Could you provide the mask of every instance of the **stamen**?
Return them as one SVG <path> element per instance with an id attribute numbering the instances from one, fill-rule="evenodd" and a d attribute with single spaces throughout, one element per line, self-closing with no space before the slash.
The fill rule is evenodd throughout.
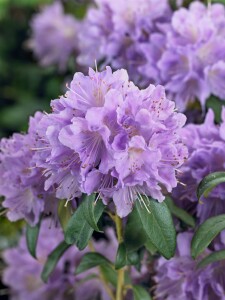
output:
<path id="1" fill-rule="evenodd" d="M 138 198 L 144 205 L 144 206 L 149 214 L 150 213 L 151 213 L 148 207 L 148 203 L 146 204 L 144 199 L 143 199 L 141 194 L 137 191 L 139 198 Z"/>
<path id="2" fill-rule="evenodd" d="M 71 199 L 67 199 L 65 204 L 64 207 L 67 207 L 68 203 L 70 200 Z"/>
<path id="3" fill-rule="evenodd" d="M 82 96 L 73 90 L 67 85 L 67 88 L 73 93 L 77 96 L 81 98 L 81 99 L 78 100 L 86 104 L 89 104 L 89 102 Z M 82 98 L 83 101 L 81 101 Z"/>
<path id="4" fill-rule="evenodd" d="M 99 193 L 95 201 L 94 200 L 94 205 L 96 205 L 98 200 L 99 200 L 100 196 L 100 193 Z"/>
<path id="5" fill-rule="evenodd" d="M 185 187 L 188 186 L 186 184 L 177 180 L 177 182 L 181 185 Z"/>

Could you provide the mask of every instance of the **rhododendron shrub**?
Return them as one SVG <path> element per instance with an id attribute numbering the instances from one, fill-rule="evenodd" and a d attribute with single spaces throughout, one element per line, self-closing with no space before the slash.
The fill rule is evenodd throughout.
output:
<path id="1" fill-rule="evenodd" d="M 30 119 L 27 132 L 17 133 L 0 141 L 0 191 L 2 212 L 10 222 L 21 220 L 26 224 L 16 246 L 3 250 L 2 259 L 4 264 L 2 281 L 9 289 L 10 298 L 14 300 L 26 299 L 113 300 L 187 299 L 200 300 L 224 299 L 225 290 L 224 270 L 225 250 L 225 131 L 225 78 L 224 73 L 225 55 L 225 7 L 216 3 L 206 5 L 199 1 L 157 1 L 153 0 L 121 1 L 97 0 L 87 6 L 86 14 L 78 21 L 68 9 L 72 3 L 56 1 L 42 9 L 31 21 L 32 34 L 29 43 L 42 66 L 57 65 L 59 70 L 67 75 L 62 97 L 55 94 L 55 99 L 51 100 L 48 112 L 37 112 Z M 80 65 L 70 78 L 68 63 L 71 57 Z M 208 108 L 207 100 L 210 96 L 212 107 Z"/>

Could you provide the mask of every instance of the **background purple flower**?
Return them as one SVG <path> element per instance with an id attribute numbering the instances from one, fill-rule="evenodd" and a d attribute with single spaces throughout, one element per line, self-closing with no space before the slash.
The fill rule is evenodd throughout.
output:
<path id="1" fill-rule="evenodd" d="M 180 185 L 174 190 L 172 195 L 178 205 L 183 207 L 193 214 L 197 214 L 200 223 L 212 216 L 225 213 L 225 184 L 220 184 L 209 193 L 208 197 L 202 197 L 200 202 L 197 200 L 196 191 L 198 185 L 205 176 L 213 172 L 219 171 L 223 171 L 225 167 L 225 141 L 223 132 L 224 122 L 219 126 L 214 124 L 214 115 L 211 109 L 208 111 L 204 124 L 198 125 L 190 124 L 182 129 L 182 134 L 189 151 L 189 158 L 180 170 L 181 172 L 179 179 L 182 182 L 187 185 L 184 187 Z M 223 117 L 225 112 L 223 108 Z"/>
<path id="2" fill-rule="evenodd" d="M 80 31 L 79 38 L 80 53 L 78 57 L 78 61 L 81 65 L 92 66 L 95 60 L 100 61 L 104 60 L 105 65 L 110 64 L 113 68 L 117 69 L 122 67 L 126 68 L 131 79 L 142 84 L 146 84 L 145 77 L 143 71 L 138 70 L 146 61 L 141 49 L 142 44 L 147 43 L 151 35 L 158 31 L 157 24 L 169 20 L 171 13 L 167 0 L 159 1 L 154 0 L 126 1 L 95 0 L 97 7 L 91 7 L 88 11 Z"/>
<path id="3" fill-rule="evenodd" d="M 71 54 L 75 54 L 77 47 L 77 34 L 79 26 L 78 22 L 72 15 L 64 14 L 63 7 L 60 1 L 55 1 L 54 3 L 44 8 L 43 11 L 34 16 L 31 22 L 32 36 L 29 45 L 33 50 L 40 63 L 44 66 L 55 64 L 60 68 L 58 69 L 64 70 Z"/>
<path id="4" fill-rule="evenodd" d="M 33 258 L 28 251 L 26 243 L 25 235 L 22 236 L 18 246 L 4 251 L 3 256 L 4 261 L 7 265 L 3 274 L 3 281 L 10 289 L 10 299 L 17 300 L 27 299 L 36 300 L 41 299 L 46 300 L 54 298 L 58 300 L 65 299 L 76 300 L 74 299 L 90 300 L 99 299 L 106 300 L 110 299 L 102 283 L 98 278 L 99 274 L 98 268 L 94 268 L 75 276 L 76 268 L 80 262 L 84 254 L 90 251 L 88 247 L 84 250 L 80 251 L 74 246 L 68 249 L 60 259 L 57 264 L 46 285 L 41 279 L 41 274 L 48 255 L 63 239 L 62 229 L 51 226 L 51 219 L 45 219 L 42 222 L 36 250 L 37 255 L 37 259 Z M 117 250 L 118 244 L 115 234 L 112 228 L 106 228 L 106 238 L 102 238 L 96 241 L 92 240 L 92 245 L 97 252 L 105 256 L 114 263 Z M 142 268 L 140 273 L 136 271 L 134 267 L 131 267 L 131 276 L 134 283 L 147 276 L 147 268 L 145 264 Z"/>
<path id="5" fill-rule="evenodd" d="M 163 83 L 168 91 L 172 94 L 180 110 L 184 110 L 190 102 L 198 99 L 204 109 L 206 99 L 211 93 L 223 99 L 224 97 L 224 72 L 225 54 L 224 50 L 225 44 L 225 10 L 223 4 L 213 4 L 208 7 L 201 3 L 196 1 L 191 3 L 188 9 L 181 8 L 173 14 L 171 25 L 164 31 L 166 35 L 166 43 L 162 50 L 162 54 L 158 61 L 157 65 L 159 72 L 159 82 Z M 147 53 L 146 56 L 151 58 L 152 56 Z M 151 67 L 148 72 L 151 76 Z"/>
<path id="6" fill-rule="evenodd" d="M 177 240 L 177 252 L 175 256 L 168 261 L 161 257 L 156 264 L 155 268 L 156 270 L 156 274 L 155 278 L 156 284 L 155 294 L 156 298 L 160 300 L 162 299 L 171 300 L 175 298 L 185 300 L 193 299 L 194 300 L 223 299 L 225 290 L 225 285 L 224 262 L 222 261 L 211 264 L 204 268 L 197 268 L 197 264 L 202 257 L 197 260 L 193 260 L 190 254 L 190 245 L 193 234 L 189 232 L 179 233 Z M 209 254 L 210 250 L 206 250 L 203 256 Z"/>
<path id="7" fill-rule="evenodd" d="M 33 258 L 28 251 L 25 236 L 22 236 L 17 247 L 5 250 L 3 254 L 3 258 L 7 266 L 4 271 L 3 277 L 3 281 L 10 289 L 10 299 L 20 300 L 29 299 L 33 300 L 44 299 L 55 299 L 59 300 L 64 299 L 69 299 L 73 300 L 77 299 L 88 300 L 100 299 L 108 300 L 110 299 L 105 290 L 101 282 L 96 277 L 98 273 L 97 267 L 79 275 L 75 275 L 76 268 L 80 262 L 82 257 L 88 250 L 79 251 L 74 245 L 67 250 L 58 262 L 46 285 L 42 280 L 40 276 L 48 255 L 63 239 L 63 235 L 62 230 L 51 225 L 51 219 L 46 219 L 42 222 L 36 251 L 37 255 L 37 259 Z M 116 251 L 115 234 L 111 234 L 107 233 L 108 240 L 98 242 L 94 242 L 94 247 L 101 253 L 111 257 L 110 252 Z M 95 278 L 87 278 L 94 274 Z M 105 249 L 111 249 L 105 252 Z"/>

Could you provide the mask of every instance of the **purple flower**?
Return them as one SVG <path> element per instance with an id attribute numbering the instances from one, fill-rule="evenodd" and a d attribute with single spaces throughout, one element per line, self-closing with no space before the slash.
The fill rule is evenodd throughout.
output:
<path id="1" fill-rule="evenodd" d="M 166 44 L 162 49 L 157 65 L 159 74 L 159 82 L 162 82 L 166 88 L 172 95 L 176 102 L 179 109 L 183 110 L 187 107 L 189 103 L 198 99 L 204 109 L 206 100 L 211 93 L 223 99 L 224 98 L 225 54 L 224 50 L 225 44 L 225 10 L 223 4 L 213 4 L 207 8 L 201 2 L 196 1 L 190 4 L 189 9 L 181 8 L 173 14 L 171 25 L 167 27 L 166 34 Z M 150 67 L 152 55 L 149 55 L 150 59 Z M 154 42 L 150 47 L 154 48 Z M 148 72 L 151 74 L 151 67 Z M 147 68 L 146 73 L 148 74 Z"/>
<path id="2" fill-rule="evenodd" d="M 35 133 L 37 125 L 44 114 L 37 112 L 34 118 L 30 119 L 29 131 L 28 134 L 14 134 L 10 139 L 3 138 L 0 142 L 0 172 L 1 176 L 0 187 L 0 195 L 5 197 L 3 204 L 8 210 L 7 215 L 11 221 L 15 221 L 19 219 L 25 218 L 29 223 L 34 224 L 38 222 L 40 213 L 47 210 L 52 206 L 52 210 L 55 205 L 53 190 L 51 188 L 48 193 L 44 191 L 44 178 L 42 174 L 43 169 L 37 169 L 34 157 L 34 150 L 32 150 L 35 144 L 36 135 Z M 49 201 L 48 208 L 45 207 L 45 202 Z"/>
<path id="3" fill-rule="evenodd" d="M 209 110 L 204 123 L 200 125 L 189 124 L 184 128 L 182 130 L 182 134 L 185 142 L 189 150 L 189 160 L 180 168 L 181 174 L 179 180 L 184 183 L 187 187 L 178 186 L 173 192 L 173 196 L 179 206 L 182 206 L 193 214 L 197 214 L 200 223 L 212 216 L 225 213 L 225 185 L 221 184 L 219 185 L 211 191 L 207 198 L 202 197 L 200 202 L 197 200 L 196 191 L 198 185 L 205 176 L 213 172 L 219 171 L 223 171 L 225 167 L 225 146 L 224 131 L 223 131 L 225 119 L 225 111 L 223 108 L 223 123 L 219 126 L 214 124 L 214 115 L 211 109 Z"/>
<path id="4" fill-rule="evenodd" d="M 53 112 L 43 117 L 37 130 L 39 137 L 38 141 L 40 149 L 36 154 L 37 165 L 44 167 L 47 178 L 45 188 L 47 189 L 53 185 L 57 188 L 57 197 L 70 200 L 78 196 L 83 192 L 89 194 L 97 192 L 106 205 L 112 197 L 116 206 L 118 215 L 122 217 L 127 216 L 132 209 L 134 201 L 138 199 L 145 204 L 145 200 L 141 195 L 150 196 L 163 202 L 162 186 L 169 192 L 177 185 L 176 171 L 182 164 L 187 155 L 187 149 L 182 143 L 180 135 L 180 128 L 185 124 L 185 116 L 175 112 L 174 102 L 167 100 L 163 86 L 151 86 L 144 90 L 140 90 L 129 80 L 126 70 L 119 70 L 113 73 L 109 66 L 105 71 L 99 73 L 89 69 L 89 77 L 77 72 L 65 96 L 52 102 Z M 62 192 L 59 196 L 59 187 Z"/>
<path id="5" fill-rule="evenodd" d="M 25 236 L 23 235 L 17 247 L 4 251 L 3 258 L 7 265 L 3 275 L 3 281 L 10 289 L 12 299 L 22 300 L 27 299 L 36 300 L 41 299 L 46 300 L 54 298 L 55 300 L 68 299 L 74 300 L 76 299 L 89 300 L 100 299 L 108 300 L 110 299 L 105 290 L 101 282 L 96 278 L 88 279 L 87 277 L 93 274 L 98 277 L 98 269 L 93 269 L 79 275 L 75 275 L 76 268 L 80 262 L 82 257 L 88 250 L 88 249 L 80 251 L 74 246 L 66 251 L 57 264 L 55 269 L 49 278 L 46 284 L 41 280 L 41 274 L 48 255 L 59 243 L 63 241 L 63 233 L 60 228 L 51 227 L 50 229 L 51 220 L 45 219 L 42 223 L 37 245 L 36 254 L 37 252 L 37 259 L 33 258 L 28 251 Z M 108 244 L 112 246 L 114 242 L 109 235 L 109 242 L 94 242 L 94 246 L 102 253 L 104 247 Z"/>
<path id="6" fill-rule="evenodd" d="M 71 121 L 67 118 L 73 118 L 74 114 L 74 110 L 69 107 L 62 107 L 65 109 L 60 110 L 60 100 L 58 104 L 58 108 L 53 101 L 51 106 L 54 107 L 55 113 L 53 114 L 46 114 L 40 121 L 37 127 L 36 133 L 37 137 L 35 147 L 36 152 L 34 158 L 37 166 L 44 170 L 43 174 L 46 180 L 44 187 L 46 191 L 50 190 L 54 187 L 57 199 L 65 199 L 70 200 L 81 196 L 79 181 L 80 160 L 78 154 L 67 148 L 59 142 L 58 137 L 60 130 L 66 126 Z"/>
<path id="7" fill-rule="evenodd" d="M 224 298 L 225 287 L 224 262 L 214 263 L 204 268 L 197 269 L 197 264 L 199 259 L 196 261 L 191 258 L 190 251 L 190 246 L 192 237 L 192 233 L 186 232 L 178 235 L 177 240 L 177 255 L 168 261 L 163 258 L 159 259 L 155 266 L 156 272 L 155 280 L 157 285 L 156 286 L 155 295 L 158 300 L 164 299 L 168 300 L 177 299 L 187 300 L 191 299 L 195 300 L 222 299 Z M 207 249 L 204 254 L 205 255 L 211 253 Z"/>
<path id="8" fill-rule="evenodd" d="M 75 52 L 77 48 L 77 35 L 79 24 L 72 15 L 65 14 L 61 2 L 55 1 L 52 5 L 46 6 L 43 11 L 34 16 L 31 23 L 32 33 L 32 37 L 30 41 L 29 40 L 29 45 L 33 50 L 36 56 L 40 62 L 42 66 L 48 66 L 54 64 L 58 65 L 61 70 L 65 69 L 66 65 L 71 54 Z"/>
<path id="9" fill-rule="evenodd" d="M 167 0 L 159 1 L 155 0 L 125 1 L 122 4 L 121 1 L 100 0 L 96 0 L 97 9 L 92 7 L 88 10 L 87 15 L 83 22 L 79 36 L 79 41 L 80 53 L 78 57 L 78 62 L 82 65 L 90 66 L 94 64 L 94 60 L 100 61 L 104 60 L 105 65 L 110 64 L 113 68 L 117 69 L 122 67 L 127 69 L 131 79 L 142 84 L 146 84 L 145 77 L 143 71 L 138 72 L 140 67 L 145 64 L 145 58 L 141 50 L 141 46 L 146 43 L 151 35 L 158 31 L 158 23 L 164 22 L 170 19 L 171 12 Z"/>

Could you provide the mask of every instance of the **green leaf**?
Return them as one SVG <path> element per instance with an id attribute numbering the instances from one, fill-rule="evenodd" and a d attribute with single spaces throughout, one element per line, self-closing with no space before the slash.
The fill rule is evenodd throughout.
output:
<path id="1" fill-rule="evenodd" d="M 145 243 L 145 246 L 148 251 L 153 255 L 157 252 L 157 249 L 152 242 L 148 239 L 147 239 Z"/>
<path id="2" fill-rule="evenodd" d="M 128 252 L 136 251 L 137 250 L 144 245 L 147 239 L 147 237 L 144 230 L 141 222 L 138 222 L 139 218 L 139 216 L 137 210 L 138 209 L 133 209 L 133 210 L 129 215 L 127 223 L 125 228 L 124 237 L 124 241 Z"/>
<path id="3" fill-rule="evenodd" d="M 60 200 L 58 206 L 58 215 L 61 226 L 65 232 L 65 230 L 67 225 L 72 215 L 72 209 L 71 204 L 69 201 L 67 204 L 67 200 Z"/>
<path id="4" fill-rule="evenodd" d="M 176 233 L 171 214 L 166 204 L 164 203 L 160 203 L 152 199 L 151 200 L 147 198 L 142 196 L 144 202 L 145 200 L 145 205 L 141 206 L 140 201 L 136 201 L 135 205 L 139 216 L 137 223 L 141 222 L 144 230 L 148 238 L 151 242 L 157 249 L 165 258 L 169 259 L 174 256 L 175 251 L 176 247 Z M 149 208 L 147 212 L 146 206 Z"/>
<path id="5" fill-rule="evenodd" d="M 210 191 L 219 184 L 225 182 L 225 172 L 215 172 L 206 176 L 199 184 L 197 190 L 197 194 L 198 200 L 204 194 L 205 197 L 207 197 Z"/>
<path id="6" fill-rule="evenodd" d="M 83 250 L 87 245 L 92 235 L 94 230 L 87 221 L 87 220 L 84 216 L 84 212 L 86 208 L 86 204 L 85 202 L 89 200 L 86 198 L 80 205 L 68 222 L 65 232 L 65 239 L 68 244 L 72 244 L 75 243 L 79 250 Z M 94 215 L 96 223 L 97 223 L 100 218 L 102 214 L 103 210 L 98 207 L 94 207 Z"/>
<path id="7" fill-rule="evenodd" d="M 39 232 L 40 230 L 40 226 L 41 222 L 39 220 L 39 222 L 36 226 L 32 227 L 28 224 L 27 223 L 26 232 L 26 237 L 27 247 L 31 255 L 35 258 L 36 258 L 36 247 L 38 239 Z"/>
<path id="8" fill-rule="evenodd" d="M 93 229 L 98 232 L 103 232 L 99 230 L 97 223 L 99 219 L 100 218 L 96 219 L 96 216 L 101 216 L 103 212 L 105 207 L 100 198 L 95 204 L 95 194 L 93 194 L 89 196 L 87 195 L 85 195 L 83 200 L 84 202 L 83 206 L 83 210 L 84 218 Z"/>
<path id="9" fill-rule="evenodd" d="M 177 9 L 176 0 L 169 0 L 169 3 L 172 9 L 175 10 Z"/>
<path id="10" fill-rule="evenodd" d="M 79 274 L 85 271 L 95 267 L 97 266 L 104 265 L 108 264 L 109 266 L 113 264 L 107 259 L 107 258 L 102 255 L 98 253 L 92 252 L 88 253 L 86 253 L 82 258 L 81 262 L 80 263 L 76 269 L 76 274 Z"/>
<path id="11" fill-rule="evenodd" d="M 138 285 L 134 285 L 132 286 L 134 295 L 134 300 L 150 300 L 152 299 L 150 295 L 142 286 Z"/>
<path id="12" fill-rule="evenodd" d="M 82 208 L 81 206 L 78 208 L 70 219 L 65 230 L 65 241 L 69 244 L 76 244 L 79 250 L 83 250 L 88 245 L 88 241 L 89 241 L 92 235 L 94 230 L 93 229 L 84 219 Z"/>
<path id="13" fill-rule="evenodd" d="M 142 255 L 140 255 L 136 252 L 127 252 L 127 265 L 138 265 L 140 264 L 141 256 Z"/>
<path id="14" fill-rule="evenodd" d="M 223 260 L 225 260 L 225 250 L 221 250 L 221 251 L 214 252 L 209 255 L 202 260 L 198 263 L 197 267 L 200 268 L 207 266 L 207 265 L 212 263 L 215 262 Z"/>
<path id="15" fill-rule="evenodd" d="M 81 261 L 76 270 L 76 274 L 79 274 L 85 271 L 98 266 L 100 269 L 105 279 L 109 282 L 114 286 L 116 287 L 117 281 L 117 273 L 114 269 L 112 263 L 105 257 L 98 253 L 91 252 L 84 255 Z"/>
<path id="16" fill-rule="evenodd" d="M 116 270 L 121 268 L 125 266 L 127 263 L 127 258 L 126 247 L 124 243 L 120 243 L 118 248 L 116 258 L 115 264 L 115 268 Z"/>
<path id="17" fill-rule="evenodd" d="M 191 245 L 191 251 L 192 257 L 196 258 L 196 257 L 204 251 L 215 237 L 224 229 L 225 229 L 225 214 L 224 214 L 222 215 L 221 215 L 210 218 L 200 225 L 193 237 Z"/>
<path id="18" fill-rule="evenodd" d="M 110 282 L 115 288 L 117 285 L 117 272 L 112 268 L 113 267 L 107 264 L 104 265 L 100 265 L 100 269 L 103 275 L 107 282 Z"/>
<path id="19" fill-rule="evenodd" d="M 58 262 L 61 257 L 65 252 L 71 245 L 66 244 L 63 240 L 50 254 L 49 254 L 46 262 L 44 266 L 44 268 L 42 272 L 41 277 L 44 282 L 47 282 L 50 275 L 51 275 L 55 268 Z"/>
<path id="20" fill-rule="evenodd" d="M 166 197 L 165 203 L 166 203 L 169 208 L 170 212 L 175 216 L 188 225 L 192 227 L 195 227 L 195 221 L 193 217 L 184 210 L 176 206 L 173 201 L 170 197 Z"/>
<path id="21" fill-rule="evenodd" d="M 225 0 L 212 0 L 212 3 L 220 3 L 225 5 Z"/>

